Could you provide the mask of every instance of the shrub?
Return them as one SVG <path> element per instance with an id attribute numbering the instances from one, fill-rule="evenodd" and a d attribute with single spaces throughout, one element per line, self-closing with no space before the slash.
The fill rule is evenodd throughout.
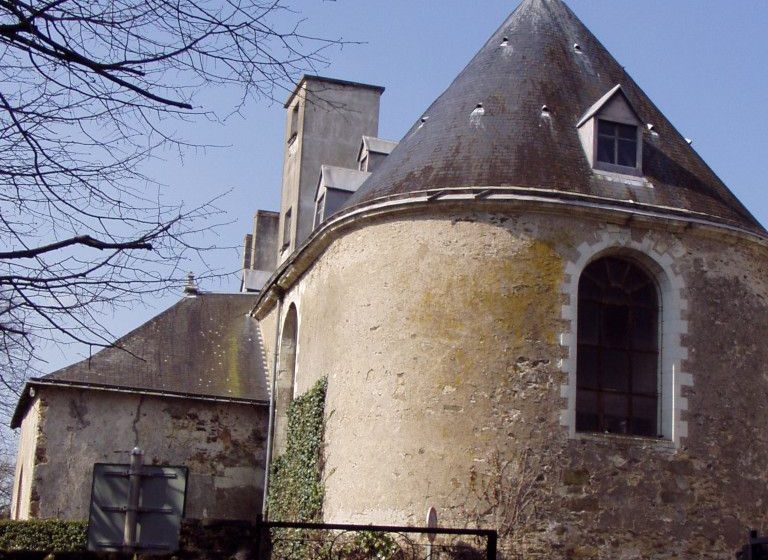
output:
<path id="1" fill-rule="evenodd" d="M 68 521 L 52 519 L 43 519 L 39 520 L 20 521 L 10 520 L 0 520 L 0 550 L 6 551 L 15 550 L 43 551 L 54 552 L 79 551 L 85 550 L 87 542 L 87 523 L 79 521 Z"/>

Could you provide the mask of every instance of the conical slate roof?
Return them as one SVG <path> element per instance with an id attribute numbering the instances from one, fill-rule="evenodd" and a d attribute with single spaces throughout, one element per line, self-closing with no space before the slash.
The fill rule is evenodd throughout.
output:
<path id="1" fill-rule="evenodd" d="M 764 229 L 718 178 L 610 54 L 561 0 L 525 0 L 494 34 L 449 87 L 424 113 L 395 149 L 347 203 L 347 207 L 364 204 L 380 197 L 437 189 L 477 187 L 519 187 L 539 190 L 543 196 L 574 198 L 665 213 L 689 215 L 766 235 Z M 644 125 L 653 124 L 653 133 L 643 125 L 643 186 L 639 187 L 608 179 L 605 174 L 594 172 L 580 143 L 577 124 L 594 104 L 618 84 Z"/>

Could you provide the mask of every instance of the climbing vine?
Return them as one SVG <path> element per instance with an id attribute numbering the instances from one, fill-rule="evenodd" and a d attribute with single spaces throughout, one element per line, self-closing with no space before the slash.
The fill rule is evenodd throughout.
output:
<path id="1" fill-rule="evenodd" d="M 268 500 L 269 519 L 273 521 L 296 521 L 303 522 L 318 521 L 322 519 L 322 507 L 324 492 L 322 481 L 322 449 L 324 433 L 324 414 L 327 379 L 322 377 L 311 389 L 291 403 L 288 413 L 287 447 L 285 452 L 272 462 L 269 481 Z"/>

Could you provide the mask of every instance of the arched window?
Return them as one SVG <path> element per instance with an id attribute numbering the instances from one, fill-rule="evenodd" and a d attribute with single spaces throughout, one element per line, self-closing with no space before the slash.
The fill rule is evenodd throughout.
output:
<path id="1" fill-rule="evenodd" d="M 660 433 L 658 405 L 659 395 L 659 299 L 657 286 L 653 278 L 633 261 L 616 257 L 605 257 L 594 261 L 585 268 L 579 280 L 578 298 L 576 431 L 603 432 L 647 436 L 656 436 Z"/>
<path id="2" fill-rule="evenodd" d="M 277 456 L 283 453 L 287 444 L 287 417 L 290 404 L 293 398 L 296 379 L 296 366 L 298 323 L 298 318 L 296 306 L 291 304 L 286 314 L 281 332 L 276 383 L 274 388 L 275 410 L 274 443 L 273 453 Z"/>

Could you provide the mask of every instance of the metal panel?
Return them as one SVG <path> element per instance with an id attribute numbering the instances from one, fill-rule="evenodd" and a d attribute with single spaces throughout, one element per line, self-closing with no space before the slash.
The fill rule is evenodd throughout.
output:
<path id="1" fill-rule="evenodd" d="M 177 550 L 180 524 L 184 514 L 188 469 L 184 467 L 158 466 L 142 466 L 137 531 L 137 551 L 171 552 Z M 122 550 L 129 493 L 129 465 L 96 463 L 94 469 L 88 536 L 88 550 Z"/>

